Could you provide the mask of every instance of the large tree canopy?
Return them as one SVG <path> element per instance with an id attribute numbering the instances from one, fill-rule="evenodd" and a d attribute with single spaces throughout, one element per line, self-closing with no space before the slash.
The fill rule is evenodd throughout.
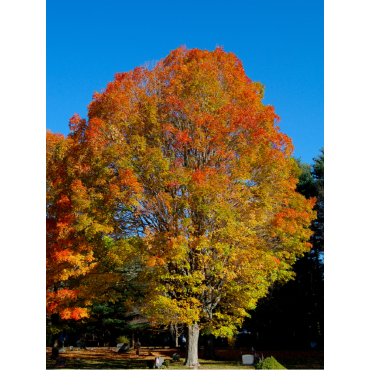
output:
<path id="1" fill-rule="evenodd" d="M 313 246 L 310 252 L 299 258 L 295 264 L 293 270 L 295 274 L 295 278 L 282 286 L 278 283 L 271 287 L 269 295 L 259 301 L 256 309 L 252 314 L 252 319 L 246 321 L 247 328 L 254 333 L 259 333 L 252 339 L 257 346 L 302 346 L 309 346 L 311 342 L 317 342 L 319 346 L 323 345 L 324 329 L 324 262 L 323 258 L 324 248 L 324 150 L 320 149 L 321 154 L 313 159 L 313 164 L 302 163 L 298 158 L 297 162 L 302 171 L 296 190 L 307 198 L 316 197 L 317 201 L 314 208 L 317 212 L 317 219 L 312 222 L 311 229 L 314 233 L 311 237 L 310 241 Z"/>
<path id="2" fill-rule="evenodd" d="M 69 240 L 68 248 L 82 252 L 86 269 L 99 269 L 106 274 L 114 272 L 120 264 L 133 266 L 129 278 L 143 283 L 141 301 L 130 303 L 156 323 L 182 322 L 187 326 L 187 365 L 197 364 L 197 342 L 200 328 L 204 328 L 207 332 L 232 338 L 236 328 L 273 282 L 291 278 L 290 268 L 298 256 L 309 250 L 310 224 L 315 215 L 312 210 L 315 200 L 306 198 L 294 191 L 300 171 L 292 156 L 293 147 L 290 139 L 280 131 L 277 125 L 279 119 L 272 106 L 262 104 L 264 87 L 246 76 L 240 60 L 233 54 L 218 48 L 212 52 L 194 49 L 178 48 L 152 68 L 141 67 L 127 73 L 119 73 L 102 93 L 95 93 L 89 108 L 87 121 L 76 115 L 70 120 L 69 153 L 65 153 L 63 181 L 64 190 L 53 203 L 70 207 L 60 240 Z M 80 272 L 88 276 L 89 272 L 81 267 Z M 89 281 L 96 284 L 98 277 Z"/>

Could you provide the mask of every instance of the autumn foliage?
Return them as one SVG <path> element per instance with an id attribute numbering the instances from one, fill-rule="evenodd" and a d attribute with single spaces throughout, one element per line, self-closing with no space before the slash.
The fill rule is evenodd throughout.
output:
<path id="1" fill-rule="evenodd" d="M 232 338 L 236 328 L 256 305 L 257 300 L 265 295 L 269 286 L 276 281 L 285 281 L 291 278 L 290 268 L 298 256 L 309 250 L 310 224 L 315 215 L 312 210 L 315 200 L 307 200 L 295 191 L 299 169 L 292 157 L 293 147 L 291 141 L 277 126 L 279 119 L 273 107 L 262 103 L 264 86 L 246 77 L 241 61 L 233 54 L 218 48 L 212 52 L 181 47 L 151 68 L 141 67 L 126 73 L 118 73 L 103 92 L 94 94 L 87 121 L 76 115 L 70 120 L 71 133 L 66 138 L 48 133 L 48 288 L 65 280 L 67 288 L 48 293 L 50 312 L 65 304 L 66 315 L 85 314 L 78 307 L 69 312 L 66 298 L 80 295 L 82 308 L 94 296 L 93 291 L 104 292 L 104 284 L 118 280 L 117 268 L 128 265 L 133 268 L 129 279 L 143 283 L 144 300 L 129 302 L 156 323 L 182 322 L 188 326 L 189 348 L 193 337 L 196 342 L 199 328 L 211 333 Z M 68 287 L 68 280 L 80 276 L 82 283 L 76 291 Z M 197 356 L 188 353 L 189 365 L 197 360 Z"/>

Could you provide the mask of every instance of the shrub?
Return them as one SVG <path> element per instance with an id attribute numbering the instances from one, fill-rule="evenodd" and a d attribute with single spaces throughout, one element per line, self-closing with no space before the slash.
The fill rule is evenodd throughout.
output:
<path id="1" fill-rule="evenodd" d="M 272 355 L 271 357 L 267 357 L 264 361 L 259 360 L 259 361 L 255 366 L 256 369 L 286 369 L 285 367 L 278 362 L 277 361 Z"/>
<path id="2" fill-rule="evenodd" d="M 116 341 L 118 343 L 130 344 L 130 342 L 129 338 L 128 338 L 125 336 L 119 336 Z"/>
<path id="3" fill-rule="evenodd" d="M 167 367 L 171 366 L 170 365 L 170 361 L 167 359 L 165 360 L 164 361 L 163 365 Z"/>

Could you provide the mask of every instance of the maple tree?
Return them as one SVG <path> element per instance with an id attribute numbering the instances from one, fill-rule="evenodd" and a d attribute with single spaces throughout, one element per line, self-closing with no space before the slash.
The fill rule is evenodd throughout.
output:
<path id="1" fill-rule="evenodd" d="M 97 205 L 92 194 L 92 187 L 89 187 L 91 198 L 87 198 L 86 189 L 81 182 L 87 182 L 90 174 L 84 169 L 83 158 L 87 155 L 86 148 L 70 137 L 65 138 L 62 134 L 54 134 L 48 131 L 46 144 L 47 152 L 47 194 L 46 239 L 47 243 L 46 254 L 46 310 L 49 317 L 56 313 L 61 319 L 78 320 L 89 316 L 88 309 L 94 302 L 109 300 L 108 292 L 110 287 L 121 278 L 117 275 L 123 271 L 116 268 L 122 264 L 115 262 L 115 258 L 119 260 L 119 251 L 115 253 L 109 240 L 102 238 L 102 233 L 110 232 L 111 228 L 107 220 L 110 215 L 103 206 Z M 94 167 L 92 162 L 89 171 L 99 171 L 99 165 Z M 122 296 L 115 291 L 110 292 L 118 299 Z M 108 208 L 110 203 L 107 199 L 104 203 Z M 93 162 L 95 157 L 89 157 Z"/>
<path id="2" fill-rule="evenodd" d="M 318 347 L 323 345 L 324 329 L 324 262 L 323 258 L 324 240 L 324 191 L 323 187 L 324 179 L 324 150 L 320 149 L 321 154 L 313 159 L 313 164 L 304 163 L 298 158 L 297 163 L 302 170 L 296 190 L 307 198 L 316 197 L 317 201 L 314 208 L 317 213 L 317 219 L 312 221 L 310 229 L 314 232 L 310 239 L 312 246 L 310 252 L 299 258 L 293 268 L 295 278 L 282 286 L 277 284 L 270 288 L 270 294 L 259 301 L 256 310 L 252 313 L 252 318 L 245 323 L 250 331 L 259 333 L 254 342 L 258 339 L 259 345 L 283 345 L 300 344 L 304 346 L 308 339 L 312 342 L 316 342 Z"/>
<path id="3" fill-rule="evenodd" d="M 46 138 L 47 180 L 47 197 L 46 202 L 47 206 L 46 231 L 47 242 L 46 247 L 46 293 L 47 315 L 50 316 L 58 310 L 61 317 L 67 319 L 72 318 L 77 319 L 86 316 L 86 308 L 78 307 L 74 307 L 71 303 L 76 297 L 77 291 L 63 285 L 63 281 L 66 281 L 70 277 L 79 273 L 79 266 L 83 259 L 84 254 L 81 249 L 73 251 L 70 247 L 74 243 L 73 238 L 63 238 L 70 231 L 68 227 L 72 217 L 72 210 L 71 203 L 66 194 L 67 190 L 63 183 L 65 168 L 63 164 L 65 161 L 65 153 L 68 147 L 69 142 L 60 134 L 54 134 L 48 131 Z"/>
<path id="4" fill-rule="evenodd" d="M 51 186 L 59 189 L 51 202 L 59 222 L 50 221 L 51 253 L 61 261 L 69 262 L 61 277 L 67 281 L 74 276 L 81 284 L 78 292 L 85 302 L 104 293 L 104 284 L 116 284 L 121 279 L 142 284 L 140 302 L 132 298 L 127 304 L 138 309 L 155 324 L 181 323 L 186 325 L 187 346 L 186 365 L 198 364 L 198 331 L 232 339 L 237 327 L 255 306 L 258 299 L 266 295 L 269 286 L 276 281 L 288 281 L 291 277 L 290 268 L 298 256 L 309 250 L 310 224 L 315 215 L 313 208 L 316 199 L 307 199 L 294 191 L 300 171 L 292 156 L 293 148 L 291 141 L 277 126 L 279 119 L 273 107 L 262 103 L 264 86 L 246 77 L 241 61 L 232 53 L 225 53 L 221 47 L 211 52 L 179 47 L 152 68 L 140 67 L 126 73 L 118 73 L 103 92 L 96 93 L 88 109 L 88 120 L 73 115 L 70 122 L 71 132 L 65 140 L 50 133 L 54 154 L 66 147 L 63 158 L 56 164 L 52 161 L 52 173 L 56 174 Z M 131 270 L 124 277 L 119 273 L 121 266 L 130 266 Z M 60 254 L 61 245 L 70 253 Z"/>

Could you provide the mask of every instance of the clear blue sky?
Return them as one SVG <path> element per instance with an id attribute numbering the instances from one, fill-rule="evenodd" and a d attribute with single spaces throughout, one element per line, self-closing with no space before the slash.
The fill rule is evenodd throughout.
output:
<path id="1" fill-rule="evenodd" d="M 91 0 L 63 1 L 47 0 L 47 128 L 54 132 L 69 133 L 68 120 L 76 112 L 85 118 L 94 91 L 101 91 L 117 72 L 128 71 L 149 61 L 159 60 L 167 56 L 170 51 L 182 45 L 192 48 L 214 50 L 216 45 L 223 46 L 225 51 L 234 53 L 243 63 L 246 74 L 254 81 L 259 81 L 265 85 L 265 96 L 264 103 L 273 105 L 281 119 L 280 129 L 294 140 L 295 155 L 310 164 L 324 143 L 324 1 L 320 0 L 225 1 L 213 0 L 185 1 L 111 0 L 101 1 Z"/>

